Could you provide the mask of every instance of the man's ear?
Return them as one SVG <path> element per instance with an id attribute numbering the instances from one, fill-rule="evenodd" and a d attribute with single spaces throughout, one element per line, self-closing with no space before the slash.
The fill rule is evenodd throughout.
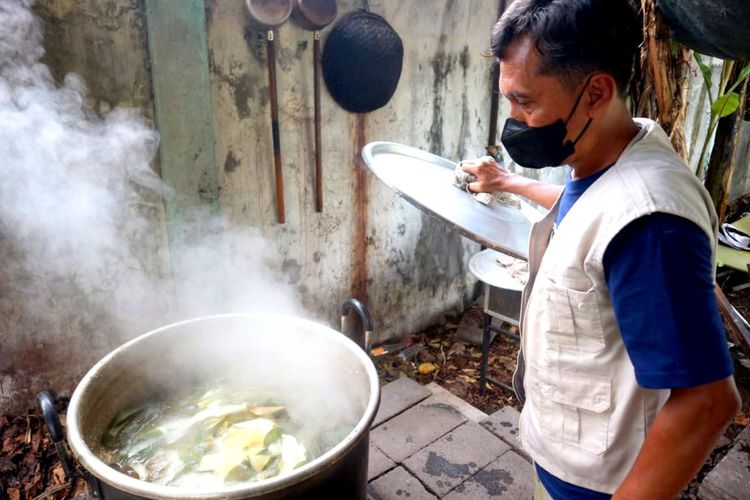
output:
<path id="1" fill-rule="evenodd" d="M 592 75 L 587 90 L 587 110 L 589 117 L 596 118 L 603 114 L 612 100 L 616 98 L 617 94 L 617 85 L 613 77 L 607 73 L 599 72 Z"/>

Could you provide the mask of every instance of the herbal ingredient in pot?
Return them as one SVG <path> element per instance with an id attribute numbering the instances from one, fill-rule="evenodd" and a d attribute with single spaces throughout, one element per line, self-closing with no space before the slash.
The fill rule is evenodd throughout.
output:
<path id="1" fill-rule="evenodd" d="M 176 403 L 161 403 L 129 409 L 120 413 L 103 436 L 102 443 L 107 455 L 106 459 L 114 469 L 138 479 L 163 485 L 196 488 L 214 488 L 240 482 L 254 482 L 287 473 L 319 455 L 345 437 L 353 427 L 341 427 L 324 432 L 308 443 L 309 450 L 293 435 L 299 429 L 289 418 L 285 406 L 279 406 L 259 392 L 246 389 L 241 391 L 225 389 L 214 389 L 185 398 Z"/>

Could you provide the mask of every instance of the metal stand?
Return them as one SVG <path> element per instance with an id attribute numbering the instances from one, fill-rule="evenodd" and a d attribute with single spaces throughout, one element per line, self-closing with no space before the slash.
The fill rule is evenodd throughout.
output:
<path id="1" fill-rule="evenodd" d="M 500 326 L 492 326 L 492 316 L 486 312 L 483 315 L 484 324 L 483 328 L 482 353 L 480 367 L 480 395 L 484 396 L 486 392 L 486 383 L 489 382 L 506 390 L 514 393 L 513 387 L 487 375 L 489 352 L 491 335 L 493 332 L 501 336 L 506 337 L 520 343 L 520 337 L 501 327 L 505 323 L 501 321 Z"/>
<path id="2" fill-rule="evenodd" d="M 483 311 L 482 350 L 480 369 L 480 394 L 484 395 L 486 391 L 486 383 L 489 382 L 515 394 L 513 387 L 487 375 L 490 344 L 493 332 L 519 343 L 521 337 L 502 327 L 506 324 L 518 326 L 522 296 L 523 284 L 503 267 L 498 265 L 498 253 L 492 250 L 483 250 L 470 259 L 469 267 L 471 271 L 484 285 Z M 498 320 L 498 326 L 492 326 L 493 318 Z"/>

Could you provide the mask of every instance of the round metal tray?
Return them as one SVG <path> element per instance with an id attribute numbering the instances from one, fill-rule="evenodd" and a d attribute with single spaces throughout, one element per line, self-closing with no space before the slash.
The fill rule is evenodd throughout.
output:
<path id="1" fill-rule="evenodd" d="M 374 142 L 365 146 L 362 151 L 364 161 L 376 176 L 402 197 L 421 210 L 443 221 L 460 234 L 489 248 L 526 260 L 528 253 L 527 247 L 531 224 L 541 215 L 524 201 L 521 209 L 503 204 L 487 206 L 476 201 L 466 192 L 453 186 L 453 173 L 457 165 L 449 160 L 413 147 L 387 142 Z"/>
<path id="2" fill-rule="evenodd" d="M 469 269 L 480 281 L 494 287 L 508 290 L 523 291 L 524 285 L 512 276 L 508 270 L 497 262 L 498 251 L 487 249 L 471 257 L 469 264 Z"/>

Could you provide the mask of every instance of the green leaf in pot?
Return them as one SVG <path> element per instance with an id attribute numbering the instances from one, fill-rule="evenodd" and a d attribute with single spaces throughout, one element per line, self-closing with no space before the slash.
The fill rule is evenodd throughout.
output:
<path id="1" fill-rule="evenodd" d="M 241 463 L 231 469 L 223 478 L 225 482 L 237 482 L 250 480 L 256 473 L 252 467 L 248 467 L 245 463 Z"/>
<path id="2" fill-rule="evenodd" d="M 274 428 L 269 431 L 264 438 L 263 445 L 266 449 L 274 443 L 282 438 L 282 432 L 280 426 L 274 426 Z"/>
<path id="3" fill-rule="evenodd" d="M 137 408 L 126 409 L 118 414 L 113 422 L 102 437 L 102 444 L 110 448 L 116 448 L 118 445 L 118 440 L 120 433 L 126 425 L 130 424 L 134 420 L 145 412 L 146 408 L 144 407 L 135 407 Z"/>

